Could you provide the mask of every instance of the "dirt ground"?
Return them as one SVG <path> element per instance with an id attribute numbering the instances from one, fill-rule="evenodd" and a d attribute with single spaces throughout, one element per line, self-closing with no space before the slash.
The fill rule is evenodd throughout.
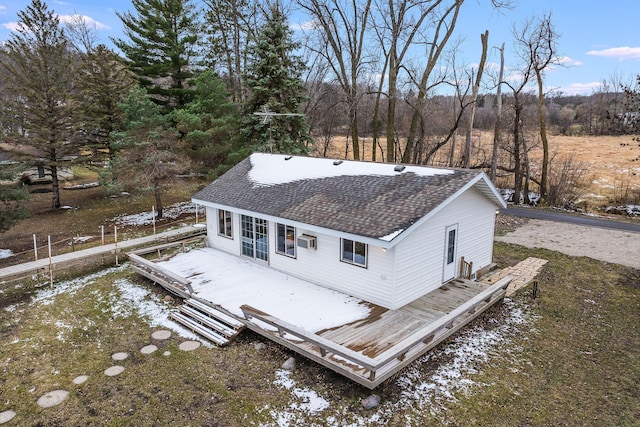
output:
<path id="1" fill-rule="evenodd" d="M 590 227 L 557 222 L 532 219 L 527 221 L 521 221 L 514 230 L 503 236 L 496 236 L 496 240 L 507 243 L 516 244 L 532 248 L 543 248 L 557 251 L 572 256 L 583 256 L 607 262 L 619 264 L 634 268 L 640 269 L 640 233 L 627 232 L 595 227 Z"/>

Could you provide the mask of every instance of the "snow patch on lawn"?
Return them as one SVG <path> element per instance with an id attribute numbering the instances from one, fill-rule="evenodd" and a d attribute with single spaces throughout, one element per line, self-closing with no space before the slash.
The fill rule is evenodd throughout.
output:
<path id="1" fill-rule="evenodd" d="M 269 413 L 277 423 L 278 426 L 286 427 L 296 425 L 302 425 L 300 421 L 310 415 L 316 416 L 329 407 L 329 402 L 312 389 L 296 387 L 296 382 L 291 377 L 291 373 L 285 369 L 280 369 L 275 372 L 276 377 L 274 384 L 291 391 L 293 401 L 286 410 L 282 411 L 272 410 Z"/>
<path id="2" fill-rule="evenodd" d="M 151 326 L 172 330 L 182 337 L 202 342 L 206 347 L 213 347 L 213 345 L 207 341 L 201 339 L 191 331 L 184 328 L 169 319 L 169 314 L 172 310 L 172 307 L 165 303 L 157 296 L 147 289 L 134 284 L 126 279 L 120 279 L 114 283 L 120 294 L 120 299 L 112 308 L 115 315 L 122 317 L 128 317 L 135 312 L 139 316 L 145 318 Z"/>
<path id="3" fill-rule="evenodd" d="M 158 221 L 157 216 L 159 212 L 151 210 L 149 211 L 127 215 L 120 215 L 114 218 L 114 222 L 119 226 L 141 226 L 154 224 L 153 223 L 155 217 L 157 223 Z M 163 208 L 163 220 L 171 219 L 175 219 L 184 214 L 191 214 L 195 215 L 195 210 L 197 205 L 191 202 L 182 202 Z M 199 205 L 198 204 L 199 214 L 204 214 L 204 207 Z"/>
<path id="4" fill-rule="evenodd" d="M 0 249 L 0 259 L 8 258 L 14 255 L 12 251 L 8 249 Z"/>
<path id="5" fill-rule="evenodd" d="M 400 391 L 395 401 L 382 401 L 377 410 L 369 413 L 351 412 L 347 409 L 332 408 L 330 403 L 322 407 L 323 418 L 314 423 L 309 422 L 308 415 L 312 414 L 311 410 L 301 410 L 293 404 L 288 408 L 278 411 L 272 409 L 269 413 L 280 426 L 302 425 L 317 426 L 375 426 L 389 424 L 397 412 L 406 414 L 406 425 L 417 425 L 420 419 L 419 413 L 427 412 L 441 420 L 443 424 L 459 424 L 463 420 L 451 420 L 447 418 L 447 405 L 457 402 L 456 395 L 475 393 L 491 385 L 478 382 L 474 377 L 484 365 L 491 363 L 492 358 L 506 358 L 519 364 L 517 350 L 509 345 L 513 337 L 517 335 L 521 325 L 528 324 L 527 331 L 535 331 L 530 325 L 537 319 L 507 297 L 504 303 L 504 316 L 501 320 L 489 319 L 490 327 L 479 325 L 464 330 L 446 347 L 434 349 L 404 370 L 396 381 Z M 277 371 L 275 383 L 289 389 L 294 389 L 295 383 L 285 372 Z M 311 395 L 312 389 L 305 389 L 306 394 Z"/>

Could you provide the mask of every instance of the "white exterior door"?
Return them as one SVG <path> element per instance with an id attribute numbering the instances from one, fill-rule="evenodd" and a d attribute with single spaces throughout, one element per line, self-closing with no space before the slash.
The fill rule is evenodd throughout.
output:
<path id="1" fill-rule="evenodd" d="M 266 220 L 245 215 L 241 215 L 241 251 L 242 255 L 268 262 L 268 223 Z"/>
<path id="2" fill-rule="evenodd" d="M 456 250 L 458 234 L 458 225 L 454 224 L 446 227 L 445 242 L 443 275 L 443 283 L 455 278 L 456 272 L 455 268 L 456 266 Z"/>

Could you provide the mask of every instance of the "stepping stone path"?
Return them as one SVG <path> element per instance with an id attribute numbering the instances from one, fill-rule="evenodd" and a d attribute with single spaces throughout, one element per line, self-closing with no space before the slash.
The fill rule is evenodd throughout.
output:
<path id="1" fill-rule="evenodd" d="M 54 390 L 47 393 L 40 397 L 37 401 L 38 406 L 43 408 L 47 408 L 52 407 L 58 405 L 68 398 L 69 392 L 64 390 Z"/>
<path id="2" fill-rule="evenodd" d="M 179 345 L 179 349 L 183 351 L 192 351 L 200 347 L 200 342 L 196 341 L 184 341 Z"/>
<path id="3" fill-rule="evenodd" d="M 58 405 L 68 398 L 70 392 L 63 390 L 53 390 L 40 397 L 37 401 L 38 406 L 42 408 L 48 408 Z M 150 335 L 153 340 L 162 341 L 169 339 L 173 333 L 168 330 L 157 330 Z M 183 351 L 192 351 L 200 347 L 201 343 L 197 341 L 184 341 L 179 345 L 179 349 Z M 111 377 L 116 376 L 124 372 L 125 368 L 119 365 L 108 367 L 104 372 L 105 375 Z M 16 412 L 12 410 L 7 410 L 0 413 L 0 424 L 4 424 L 9 422 L 16 416 Z M 125 352 L 116 352 L 110 357 L 115 361 L 121 361 L 129 358 L 129 353 Z M 151 354 L 159 349 L 156 345 L 150 344 L 141 348 L 140 352 L 144 354 Z M 87 375 L 80 375 L 72 380 L 73 384 L 80 385 L 86 382 L 90 376 Z M 171 356 L 171 351 L 164 351 L 162 356 Z"/>
<path id="4" fill-rule="evenodd" d="M 106 369 L 104 372 L 105 375 L 110 377 L 115 376 L 116 376 L 122 373 L 125 369 L 123 366 L 116 365 Z"/>
<path id="5" fill-rule="evenodd" d="M 87 381 L 89 377 L 86 375 L 81 375 L 73 379 L 73 383 L 77 385 L 80 385 Z"/>
<path id="6" fill-rule="evenodd" d="M 158 347 L 152 344 L 151 345 L 147 345 L 141 348 L 140 351 L 141 353 L 146 354 L 151 354 L 158 350 Z"/>
<path id="7" fill-rule="evenodd" d="M 171 331 L 167 330 L 159 330 L 152 333 L 151 338 L 157 340 L 161 341 L 169 339 L 171 336 Z"/>
<path id="8" fill-rule="evenodd" d="M 3 424 L 8 422 L 14 418 L 16 414 L 17 413 L 11 410 L 7 410 L 7 411 L 0 412 L 0 424 Z"/>
<path id="9" fill-rule="evenodd" d="M 126 352 L 117 352 L 119 353 L 115 353 L 110 357 L 115 361 L 122 361 L 128 358 L 129 354 Z"/>

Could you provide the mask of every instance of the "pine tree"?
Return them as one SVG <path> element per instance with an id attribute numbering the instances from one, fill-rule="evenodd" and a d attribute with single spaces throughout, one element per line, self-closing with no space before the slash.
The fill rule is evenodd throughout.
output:
<path id="1" fill-rule="evenodd" d="M 114 44 L 123 51 L 133 72 L 137 75 L 142 86 L 146 88 L 152 98 L 169 110 L 182 107 L 188 103 L 193 95 L 190 80 L 193 76 L 192 70 L 196 64 L 195 55 L 201 25 L 196 13 L 192 0 L 131 0 L 137 16 L 130 12 L 116 14 L 124 25 L 124 32 L 130 40 L 113 39 Z"/>
<path id="2" fill-rule="evenodd" d="M 7 92 L 11 92 L 12 111 L 22 117 L 22 127 L 11 135 L 15 141 L 35 148 L 40 157 L 37 161 L 42 164 L 52 177 L 52 207 L 57 208 L 61 207 L 58 176 L 58 170 L 62 162 L 69 157 L 78 154 L 74 141 L 73 103 L 75 63 L 69 44 L 56 14 L 40 0 L 32 0 L 31 4 L 18 13 L 18 28 L 5 44 L 5 59 L 1 62 L 5 70 Z"/>
<path id="3" fill-rule="evenodd" d="M 292 32 L 287 26 L 285 17 L 280 5 L 276 4 L 269 9 L 265 24 L 260 30 L 254 44 L 250 47 L 251 61 L 245 79 L 251 94 L 245 108 L 244 136 L 252 146 L 263 150 L 268 149 L 278 152 L 295 153 L 306 153 L 311 142 L 306 119 L 301 115 L 288 115 L 299 113 L 300 104 L 306 100 L 305 90 L 301 77 L 306 66 L 300 57 L 295 55 L 295 51 L 300 45 L 292 40 Z M 264 108 L 279 115 L 263 120 L 253 114 Z"/>
<path id="4" fill-rule="evenodd" d="M 106 151 L 108 158 L 112 159 L 115 153 L 109 142 L 110 134 L 119 129 L 123 111 L 118 107 L 128 95 L 135 82 L 134 76 L 128 70 L 118 55 L 104 45 L 99 45 L 82 54 L 82 60 L 77 75 L 79 98 L 77 115 L 81 120 L 79 126 L 83 136 L 83 148 L 93 153 L 94 157 L 100 157 Z"/>
<path id="5" fill-rule="evenodd" d="M 215 75 L 212 71 L 208 70 L 200 75 L 195 79 L 195 95 L 193 101 L 183 109 L 174 111 L 174 120 L 179 131 L 183 134 L 183 138 L 186 144 L 186 153 L 202 172 L 213 178 L 218 176 L 227 169 L 249 153 L 243 152 L 239 145 L 239 112 L 236 104 L 230 101 L 230 97 L 223 81 Z"/>
<path id="6" fill-rule="evenodd" d="M 155 194 L 158 217 L 162 219 L 163 207 L 161 194 L 164 183 L 173 178 L 177 174 L 183 173 L 188 169 L 186 159 L 181 155 L 182 149 L 179 142 L 177 131 L 173 128 L 169 115 L 162 114 L 160 107 L 151 100 L 144 88 L 134 87 L 130 92 L 124 103 L 120 104 L 123 114 L 123 129 L 112 134 L 112 145 L 116 147 L 117 153 L 114 160 L 111 164 L 112 173 L 118 178 L 116 182 L 121 185 L 126 182 L 129 191 L 149 191 Z"/>

